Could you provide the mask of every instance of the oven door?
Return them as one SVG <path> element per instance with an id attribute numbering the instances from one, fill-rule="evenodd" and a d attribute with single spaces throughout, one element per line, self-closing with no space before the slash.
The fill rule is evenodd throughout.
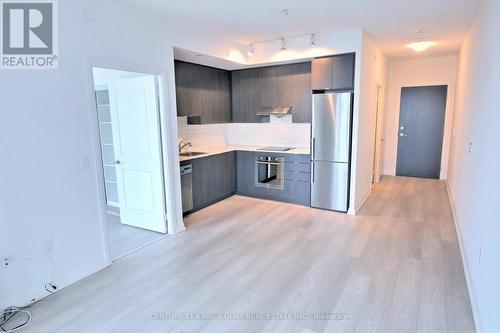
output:
<path id="1" fill-rule="evenodd" d="M 260 187 L 273 189 L 284 190 L 284 159 L 275 157 L 261 157 L 256 157 L 256 167 L 255 186 Z"/>

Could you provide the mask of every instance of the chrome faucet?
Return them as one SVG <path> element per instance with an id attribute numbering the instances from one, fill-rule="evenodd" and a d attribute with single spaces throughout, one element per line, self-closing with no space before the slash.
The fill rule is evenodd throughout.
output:
<path id="1" fill-rule="evenodd" d="M 179 153 L 181 153 L 183 148 L 185 148 L 187 146 L 191 147 L 193 145 L 189 142 L 184 143 L 184 142 L 182 139 L 179 143 Z"/>

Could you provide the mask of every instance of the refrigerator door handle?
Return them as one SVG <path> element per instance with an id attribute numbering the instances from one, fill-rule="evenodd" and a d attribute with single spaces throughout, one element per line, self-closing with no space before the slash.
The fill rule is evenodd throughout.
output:
<path id="1" fill-rule="evenodd" d="M 312 171 L 311 169 L 312 177 L 312 182 L 313 184 L 315 179 L 314 166 L 314 162 L 311 163 L 311 167 Z"/>
<path id="2" fill-rule="evenodd" d="M 312 146 L 311 153 L 312 160 L 316 159 L 315 158 L 315 139 L 316 138 L 312 137 L 312 141 L 311 146 Z"/>

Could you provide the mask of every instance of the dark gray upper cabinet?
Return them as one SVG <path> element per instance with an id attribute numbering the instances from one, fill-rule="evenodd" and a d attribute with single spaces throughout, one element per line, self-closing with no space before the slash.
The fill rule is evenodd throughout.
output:
<path id="1" fill-rule="evenodd" d="M 180 61 L 175 61 L 176 94 L 177 104 L 177 116 L 199 116 L 202 124 L 219 123 L 231 122 L 231 97 L 230 72 L 205 66 L 188 63 Z"/>
<path id="2" fill-rule="evenodd" d="M 237 122 L 248 123 L 257 123 L 270 121 L 268 116 L 257 116 L 257 112 L 264 107 L 292 106 L 292 122 L 297 123 L 309 123 L 311 119 L 312 106 L 311 91 L 311 63 L 309 62 L 232 71 L 227 71 L 180 61 L 175 61 L 175 72 L 177 111 L 178 116 L 196 116 L 201 124 Z"/>
<path id="3" fill-rule="evenodd" d="M 222 123 L 226 123 L 231 122 L 232 118 L 231 106 L 231 93 L 230 72 L 218 70 L 216 73 L 215 92 L 216 90 L 213 108 L 215 112 L 213 117 L 217 120 L 213 122 Z M 220 110 L 225 110 L 221 113 Z"/>
<path id="4" fill-rule="evenodd" d="M 273 106 L 292 106 L 292 96 L 294 92 L 292 90 L 292 84 L 295 65 L 282 65 L 280 66 L 276 66 L 276 78 L 275 82 L 276 90 L 276 95 Z M 292 110 L 293 113 L 293 107 Z"/>
<path id="5" fill-rule="evenodd" d="M 291 89 L 292 121 L 295 123 L 310 123 L 312 115 L 311 74 L 311 62 L 301 63 L 291 65 Z"/>
<path id="6" fill-rule="evenodd" d="M 292 78 L 294 65 L 282 65 L 278 66 L 262 67 L 262 106 L 267 107 L 288 106 L 292 105 Z"/>
<path id="7" fill-rule="evenodd" d="M 261 81 L 262 91 L 262 96 L 261 107 L 274 107 L 279 105 L 278 98 L 277 75 L 277 66 L 272 66 L 270 67 L 262 67 L 262 77 Z"/>
<path id="8" fill-rule="evenodd" d="M 332 82 L 332 75 L 333 61 L 331 57 L 326 57 L 322 58 L 312 59 L 311 76 L 311 85 L 313 90 L 330 89 Z"/>
<path id="9" fill-rule="evenodd" d="M 345 54 L 328 57 L 313 59 L 311 73 L 311 82 L 313 90 L 325 90 L 329 89 L 336 90 L 350 90 L 354 89 L 354 64 L 355 56 L 353 52 L 349 54 Z"/>
<path id="10" fill-rule="evenodd" d="M 231 72 L 232 96 L 232 116 L 233 122 L 244 123 L 253 123 L 262 122 L 256 114 L 262 107 L 261 99 L 262 99 L 262 68 L 255 68 L 253 69 L 237 70 Z"/>
<path id="11" fill-rule="evenodd" d="M 232 109 L 234 122 L 264 122 L 267 118 L 255 114 L 263 107 L 292 106 L 292 121 L 295 123 L 305 123 L 310 122 L 312 106 L 311 93 L 311 64 L 308 62 L 295 64 L 263 67 L 260 68 L 232 71 Z"/>
<path id="12" fill-rule="evenodd" d="M 354 89 L 354 59 L 355 57 L 353 53 L 349 54 L 341 55 L 333 57 L 332 80 L 332 89 Z"/>
<path id="13" fill-rule="evenodd" d="M 187 87 L 186 74 L 186 69 L 187 63 L 175 61 L 175 77 L 176 91 L 177 113 L 178 116 L 188 116 L 187 109 L 188 111 L 187 102 L 187 95 L 186 91 Z"/>

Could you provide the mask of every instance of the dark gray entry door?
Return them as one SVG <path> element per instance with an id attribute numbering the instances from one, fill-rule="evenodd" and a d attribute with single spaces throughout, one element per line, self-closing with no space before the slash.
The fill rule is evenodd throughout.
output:
<path id="1" fill-rule="evenodd" d="M 446 102 L 447 88 L 446 84 L 441 86 L 405 87 L 401 89 L 400 115 L 396 175 L 439 179 L 440 172 L 444 125 Z"/>

